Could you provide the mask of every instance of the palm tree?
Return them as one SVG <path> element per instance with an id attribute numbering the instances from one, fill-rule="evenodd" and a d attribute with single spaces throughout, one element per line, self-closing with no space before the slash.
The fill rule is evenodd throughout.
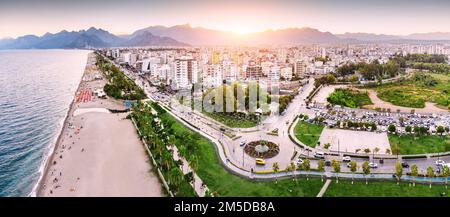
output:
<path id="1" fill-rule="evenodd" d="M 168 172 L 170 170 L 172 159 L 173 161 L 171 151 L 168 150 L 162 153 L 164 154 L 161 156 L 165 167 Z"/>
<path id="2" fill-rule="evenodd" d="M 338 173 L 340 173 L 341 169 L 341 165 L 337 160 L 333 160 L 332 162 L 332 166 L 336 176 L 336 183 L 338 183 Z"/>
<path id="3" fill-rule="evenodd" d="M 413 178 L 413 186 L 415 186 L 415 179 L 418 175 L 418 168 L 416 164 L 413 164 L 411 167 L 411 175 Z"/>
<path id="4" fill-rule="evenodd" d="M 180 168 L 176 167 L 173 167 L 168 173 L 168 179 L 170 184 L 178 191 L 179 188 L 184 178 L 184 176 Z"/>
<path id="5" fill-rule="evenodd" d="M 291 162 L 290 165 L 290 170 L 292 173 L 293 177 L 293 181 L 297 180 L 296 179 L 295 174 L 295 170 L 296 172 L 297 167 L 295 162 Z"/>
<path id="6" fill-rule="evenodd" d="M 324 160 L 319 160 L 318 164 L 318 168 L 317 168 L 319 172 L 323 173 L 324 171 L 325 173 L 325 164 Z M 323 183 L 323 174 L 321 174 L 321 179 Z"/>
<path id="7" fill-rule="evenodd" d="M 195 155 L 190 155 L 189 160 L 189 166 L 190 166 L 192 170 L 197 171 L 198 167 L 198 157 Z"/>
<path id="8" fill-rule="evenodd" d="M 397 162 L 396 165 L 395 169 L 396 167 L 397 186 L 398 185 L 399 185 L 401 177 L 403 173 L 403 167 L 401 163 L 402 162 Z"/>
<path id="9" fill-rule="evenodd" d="M 368 183 L 367 175 L 371 174 L 370 173 L 370 169 L 369 162 L 367 161 L 365 161 L 362 165 L 363 172 L 366 179 L 366 186 Z"/>
<path id="10" fill-rule="evenodd" d="M 350 164 L 350 169 L 352 173 L 352 185 L 354 182 L 354 174 L 357 170 L 357 162 L 355 161 L 351 161 Z"/>
<path id="11" fill-rule="evenodd" d="M 276 162 L 275 162 L 272 164 L 272 168 L 275 174 L 275 183 L 277 183 L 277 174 L 275 173 L 278 173 L 279 169 L 279 164 Z"/>
<path id="12" fill-rule="evenodd" d="M 448 183 L 448 177 L 450 174 L 450 169 L 446 164 L 443 168 L 442 173 L 442 175 L 445 179 L 445 184 L 447 186 L 445 186 L 447 190 L 448 185 L 447 187 Z"/>
<path id="13" fill-rule="evenodd" d="M 309 175 L 308 171 L 309 172 L 311 168 L 310 161 L 309 159 L 305 159 L 302 165 L 301 165 L 306 172 L 307 181 L 308 179 L 309 181 Z"/>
<path id="14" fill-rule="evenodd" d="M 391 154 L 391 150 L 390 149 L 386 149 L 385 152 L 387 154 Z"/>
<path id="15" fill-rule="evenodd" d="M 427 168 L 427 176 L 429 179 L 429 186 L 431 189 L 432 182 L 431 182 L 433 177 L 435 176 L 434 170 L 431 166 Z"/>

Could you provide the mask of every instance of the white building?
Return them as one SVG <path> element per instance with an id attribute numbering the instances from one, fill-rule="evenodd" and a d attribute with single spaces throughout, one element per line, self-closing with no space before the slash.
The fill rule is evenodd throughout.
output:
<path id="1" fill-rule="evenodd" d="M 174 69 L 172 79 L 172 88 L 178 90 L 178 89 L 189 88 L 191 84 L 197 83 L 198 79 L 198 68 L 197 61 L 196 61 L 191 57 L 184 56 L 176 59 L 175 60 L 173 65 Z"/>

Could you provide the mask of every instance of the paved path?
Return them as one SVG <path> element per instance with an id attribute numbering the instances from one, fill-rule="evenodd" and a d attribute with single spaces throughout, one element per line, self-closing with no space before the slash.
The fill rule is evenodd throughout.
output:
<path id="1" fill-rule="evenodd" d="M 271 170 L 273 161 L 279 163 L 280 169 L 284 169 L 290 162 L 294 152 L 297 151 L 304 157 L 309 156 L 315 153 L 316 149 L 308 147 L 302 147 L 302 143 L 298 139 L 296 144 L 288 137 L 288 133 L 295 138 L 292 128 L 290 133 L 288 131 L 289 127 L 297 114 L 302 113 L 314 117 L 317 111 L 307 108 L 304 101 L 309 94 L 313 89 L 314 79 L 310 78 L 309 83 L 299 89 L 299 93 L 289 105 L 284 115 L 272 116 L 267 119 L 258 127 L 260 131 L 250 132 L 237 132 L 235 136 L 241 138 L 237 140 L 233 140 L 222 133 L 217 127 L 220 123 L 193 112 L 180 112 L 183 110 L 177 109 L 177 105 L 172 105 L 170 111 L 172 115 L 184 124 L 193 130 L 212 141 L 216 148 L 217 153 L 222 165 L 234 173 L 250 179 L 270 179 L 283 177 L 293 175 L 291 173 L 279 172 L 281 173 L 258 174 L 249 172 L 252 168 L 255 171 Z M 266 166 L 256 166 L 253 158 L 244 153 L 243 148 L 239 146 L 240 141 L 245 140 L 248 142 L 259 139 L 266 139 L 274 142 L 280 145 L 280 154 L 271 159 L 266 159 Z M 372 170 L 372 175 L 368 176 L 369 179 L 392 179 L 392 174 L 395 170 L 395 164 L 398 159 L 385 159 L 384 164 L 379 164 L 379 168 Z M 435 158 L 424 159 L 404 160 L 404 161 L 418 165 L 420 173 L 424 173 L 427 166 L 434 165 Z M 152 97 L 150 87 L 144 85 L 144 80 L 140 76 L 129 76 Z M 325 167 L 326 173 L 314 172 L 308 172 L 308 174 L 317 176 L 324 175 L 328 177 L 328 173 L 332 171 L 331 167 Z M 275 136 L 267 135 L 267 132 L 277 128 L 279 129 L 279 135 Z M 368 159 L 360 158 L 352 158 L 360 165 Z M 341 163 L 342 172 L 350 172 L 345 163 Z M 346 173 L 336 175 L 343 178 L 353 178 Z M 318 161 L 312 159 L 310 167 L 315 168 Z M 360 174 L 355 174 L 354 178 L 366 179 L 366 177 Z M 334 159 L 340 160 L 340 157 L 327 156 L 327 160 Z M 169 107 L 170 105 L 163 101 L 155 100 L 159 103 Z M 439 158 L 450 162 L 450 156 Z M 306 171 L 296 171 L 295 174 L 306 174 Z M 441 182 L 444 180 L 435 178 L 434 181 Z M 407 180 L 407 175 L 401 178 Z M 192 123 L 196 128 L 192 127 Z M 326 152 L 331 151 L 320 150 Z"/>
<path id="2" fill-rule="evenodd" d="M 318 194 L 317 195 L 316 197 L 322 197 L 325 193 L 331 182 L 331 179 L 327 179 L 325 183 Z"/>

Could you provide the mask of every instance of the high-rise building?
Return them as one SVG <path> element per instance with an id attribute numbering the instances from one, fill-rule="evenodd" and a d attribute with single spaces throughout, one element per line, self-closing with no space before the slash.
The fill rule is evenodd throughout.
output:
<path id="1" fill-rule="evenodd" d="M 306 73 L 306 65 L 303 60 L 298 60 L 295 62 L 294 69 L 294 74 L 299 77 L 301 77 L 305 75 Z"/>
<path id="2" fill-rule="evenodd" d="M 195 61 L 192 57 L 188 57 L 184 56 L 176 59 L 175 58 L 174 65 L 172 84 L 173 89 L 181 89 L 190 87 L 191 84 L 197 83 L 198 79 L 198 68 L 197 61 Z"/>
<path id="3" fill-rule="evenodd" d="M 253 63 L 252 63 L 246 67 L 246 78 L 250 80 L 259 80 L 262 76 L 262 67 Z"/>

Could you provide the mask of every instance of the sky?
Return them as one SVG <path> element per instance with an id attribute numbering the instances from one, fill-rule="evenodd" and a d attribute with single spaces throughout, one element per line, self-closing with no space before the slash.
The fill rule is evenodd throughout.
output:
<path id="1" fill-rule="evenodd" d="M 338 34 L 348 32 L 364 32 L 368 33 L 406 35 L 412 33 L 435 32 L 450 32 L 450 1 L 442 0 L 346 0 L 212 0 L 63 0 L 0 0 L 0 38 L 11 37 L 16 37 L 29 34 L 42 35 L 48 32 L 55 33 L 62 30 L 75 31 L 88 28 L 92 26 L 104 29 L 115 34 L 129 34 L 139 29 L 154 25 L 174 26 L 188 23 L 194 27 L 199 26 L 212 29 L 231 31 L 241 34 L 266 30 L 296 27 L 309 27 Z"/>

